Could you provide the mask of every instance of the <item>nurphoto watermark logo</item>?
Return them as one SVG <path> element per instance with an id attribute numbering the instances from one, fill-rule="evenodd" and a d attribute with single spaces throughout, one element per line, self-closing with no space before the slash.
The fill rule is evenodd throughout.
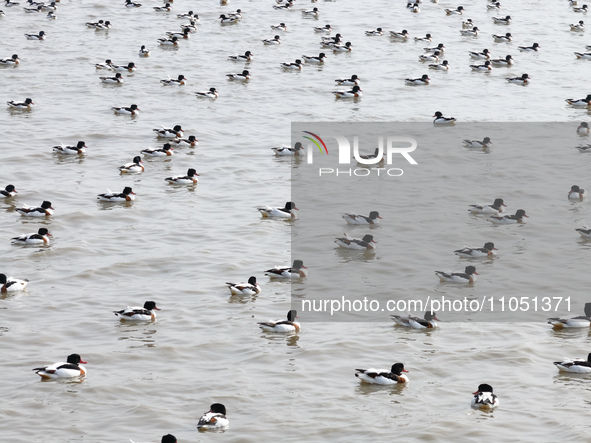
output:
<path id="1" fill-rule="evenodd" d="M 391 167 L 394 156 L 402 156 L 410 165 L 418 165 L 417 161 L 409 154 L 417 149 L 418 143 L 414 138 L 405 136 L 382 134 L 347 135 L 331 132 L 320 134 L 304 130 L 302 137 L 308 141 L 306 148 L 307 164 L 314 164 L 314 152 L 318 149 L 321 155 L 330 155 L 327 142 L 332 141 L 336 142 L 338 157 L 338 165 L 351 165 L 353 159 L 360 167 L 358 168 L 349 168 L 337 166 L 331 167 L 319 167 L 318 172 L 319 176 L 331 175 L 336 176 L 342 175 L 355 176 L 381 175 L 397 177 L 403 175 L 404 171 L 399 167 Z M 360 138 L 365 145 L 374 148 L 372 152 L 364 154 L 360 152 Z M 330 152 L 335 152 L 334 148 L 330 148 Z"/>

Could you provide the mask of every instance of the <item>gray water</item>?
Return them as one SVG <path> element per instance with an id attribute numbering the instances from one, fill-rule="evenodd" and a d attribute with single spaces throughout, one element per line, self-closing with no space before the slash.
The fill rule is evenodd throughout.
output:
<path id="1" fill-rule="evenodd" d="M 320 20 L 302 19 L 300 10 L 314 5 L 298 1 L 293 11 L 275 11 L 271 2 L 233 2 L 227 7 L 176 0 L 171 14 L 156 14 L 147 0 L 139 10 L 128 10 L 119 2 L 60 2 L 56 21 L 48 22 L 43 14 L 25 14 L 20 7 L 6 8 L 0 23 L 1 58 L 19 53 L 21 66 L 1 69 L 0 96 L 7 101 L 31 97 L 37 105 L 30 113 L 0 112 L 3 136 L 0 186 L 13 183 L 19 192 L 17 199 L 0 202 L 2 273 L 30 280 L 28 291 L 0 298 L 3 389 L 0 426 L 1 441 L 24 442 L 156 442 L 167 432 L 184 441 L 332 440 L 337 441 L 438 441 L 488 439 L 522 441 L 587 439 L 589 410 L 587 378 L 559 374 L 551 363 L 564 357 L 584 357 L 589 351 L 589 330 L 555 333 L 543 320 L 506 323 L 472 323 L 444 318 L 440 330 L 429 332 L 399 330 L 389 321 L 358 323 L 309 322 L 301 312 L 303 331 L 295 337 L 261 333 L 255 322 L 284 317 L 291 304 L 291 285 L 263 277 L 263 270 L 291 263 L 291 223 L 261 219 L 256 206 L 283 204 L 290 197 L 290 162 L 274 158 L 270 147 L 289 142 L 292 121 L 391 121 L 430 122 L 436 109 L 463 122 L 501 121 L 566 122 L 574 129 L 589 113 L 566 106 L 564 99 L 586 97 L 589 65 L 572 54 L 591 43 L 584 34 L 569 32 L 568 24 L 583 19 L 562 1 L 545 4 L 527 0 L 490 14 L 482 1 L 462 2 L 482 34 L 476 39 L 459 37 L 460 17 L 446 17 L 442 10 L 457 3 L 423 4 L 421 14 L 410 14 L 401 2 L 319 2 Z M 399 292 L 438 290 L 434 269 L 461 270 L 466 264 L 449 252 L 465 244 L 481 247 L 483 222 L 466 215 L 467 205 L 505 196 L 515 210 L 519 201 L 531 216 L 526 227 L 500 227 L 499 258 L 485 265 L 475 291 L 500 291 L 516 296 L 532 286 L 547 294 L 569 290 L 582 296 L 589 248 L 573 229 L 589 221 L 587 202 L 569 203 L 564 196 L 572 184 L 588 187 L 587 157 L 573 148 L 582 141 L 574 136 L 551 152 L 513 154 L 502 136 L 489 153 L 469 151 L 456 144 L 416 151 L 419 172 L 400 177 L 404 188 L 422 191 L 396 193 L 399 209 L 388 214 L 378 231 L 383 238 L 404 234 L 402 266 L 391 270 Z M 379 27 L 398 31 L 408 29 L 412 37 L 429 32 L 446 45 L 450 72 L 429 72 L 433 82 L 429 87 L 407 87 L 403 79 L 428 73 L 417 60 L 424 44 L 390 42 L 389 37 L 365 37 L 364 30 Z M 177 124 L 201 140 L 198 149 L 180 148 L 169 161 L 145 160 L 146 173 L 123 178 L 117 169 L 147 147 L 159 145 L 151 129 Z M 330 54 L 325 67 L 305 67 L 301 73 L 282 72 L 278 63 L 321 52 L 311 28 L 329 23 L 355 46 L 351 54 Z M 87 361 L 88 376 L 81 382 L 43 382 L 29 369 L 61 360 L 74 351 Z M 391 388 L 361 386 L 353 374 L 356 367 L 386 367 L 401 360 L 409 371 L 409 386 Z M 176 14 L 192 9 L 201 16 L 198 32 L 174 50 L 159 48 L 155 41 L 167 31 L 180 29 Z M 466 52 L 487 48 L 497 57 L 513 54 L 517 65 L 487 74 L 471 73 Z M 111 311 L 154 299 L 162 310 L 154 324 L 122 325 Z M 139 68 L 119 88 L 101 84 L 93 65 L 110 57 L 117 65 L 134 61 Z M 214 401 L 226 404 L 231 429 L 222 434 L 198 434 L 195 423 Z M 470 393 L 483 381 L 492 384 L 502 404 L 493 414 L 469 409 Z M 364 96 L 357 103 L 333 98 L 334 78 L 360 75 Z M 36 230 L 46 225 L 54 236 L 48 248 L 11 246 L 10 237 Z M 248 84 L 226 81 L 225 74 L 245 69 L 225 57 L 250 49 L 255 55 Z M 259 277 L 262 295 L 249 299 L 231 297 L 223 282 L 244 281 L 251 275 Z M 97 194 L 131 185 L 138 198 L 131 204 L 107 205 L 96 203 Z M 27 220 L 13 210 L 23 204 L 36 205 L 50 199 L 56 214 L 47 220 Z M 85 140 L 89 152 L 80 159 L 52 155 L 51 146 Z M 195 189 L 167 185 L 165 176 L 184 174 L 192 166 L 201 180 Z M 332 239 L 345 227 L 336 211 L 325 249 L 334 266 L 342 257 L 334 252 Z M 263 46 L 260 40 L 277 34 L 268 27 L 283 21 L 289 26 L 280 46 Z M 241 7 L 245 17 L 238 25 L 220 26 L 216 17 Z M 109 107 L 137 103 L 142 111 L 137 118 L 113 115 Z M 384 272 L 378 251 L 374 262 L 359 263 L 371 281 Z M 214 86 L 221 92 L 218 101 L 196 100 L 193 92 Z M 176 88 L 160 86 L 160 78 L 186 75 L 189 85 Z M 114 27 L 105 33 L 85 28 L 84 21 L 110 20 Z M 527 87 L 506 84 L 504 78 L 526 72 L 533 78 Z M 490 34 L 509 32 L 516 37 L 511 44 L 493 44 Z M 510 27 L 493 25 L 490 16 L 510 14 L 515 20 Z M 515 47 L 537 42 L 543 47 L 538 54 L 519 54 Z M 461 171 L 485 170 L 483 180 L 461 180 Z M 48 36 L 46 41 L 27 41 L 23 35 L 44 29 Z M 330 264 L 309 259 L 310 275 Z M 143 43 L 153 52 L 146 60 L 136 55 Z M 339 281 L 327 282 L 327 291 L 339 294 Z M 301 222 L 312 216 L 301 203 Z M 460 138 L 476 138 L 457 125 Z"/>

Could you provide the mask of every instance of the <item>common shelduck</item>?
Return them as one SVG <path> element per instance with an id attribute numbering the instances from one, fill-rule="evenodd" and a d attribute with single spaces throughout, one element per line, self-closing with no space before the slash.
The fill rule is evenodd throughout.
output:
<path id="1" fill-rule="evenodd" d="M 258 322 L 258 324 L 263 331 L 266 332 L 282 333 L 299 332 L 301 331 L 301 327 L 299 322 L 295 321 L 296 318 L 299 318 L 296 310 L 290 310 L 287 314 L 287 320 L 281 320 L 262 322 Z"/>
<path id="2" fill-rule="evenodd" d="M 584 98 L 582 99 L 567 99 L 565 100 L 569 105 L 577 107 L 586 107 L 591 106 L 591 93 Z"/>
<path id="3" fill-rule="evenodd" d="M 573 185 L 568 193 L 568 198 L 571 199 L 582 199 L 586 197 L 586 193 L 585 189 L 583 189 L 576 185 Z"/>
<path id="4" fill-rule="evenodd" d="M 533 43 L 532 46 L 527 47 L 525 46 L 518 46 L 518 50 L 522 52 L 536 52 L 539 50 L 540 46 L 538 43 Z"/>
<path id="5" fill-rule="evenodd" d="M 307 276 L 307 271 L 303 270 L 308 268 L 304 265 L 302 260 L 295 259 L 291 267 L 276 267 L 272 269 L 265 271 L 265 275 L 275 278 L 303 278 Z"/>
<path id="6" fill-rule="evenodd" d="M 131 163 L 127 163 L 119 167 L 120 172 L 123 173 L 140 173 L 144 172 L 144 166 L 140 163 L 143 163 L 140 156 L 135 156 L 132 162 Z"/>
<path id="7" fill-rule="evenodd" d="M 302 57 L 306 63 L 319 64 L 324 63 L 326 57 L 325 53 L 321 52 L 318 56 L 310 56 L 302 55 Z"/>
<path id="8" fill-rule="evenodd" d="M 495 215 L 499 213 L 499 212 L 503 212 L 503 207 L 505 207 L 504 200 L 501 198 L 496 198 L 493 203 L 494 204 L 488 205 L 470 205 L 469 212 L 476 214 L 491 214 Z"/>
<path id="9" fill-rule="evenodd" d="M 8 101 L 7 102 L 8 107 L 12 109 L 21 110 L 31 110 L 34 104 L 34 103 L 31 98 L 26 98 L 24 102 Z"/>
<path id="10" fill-rule="evenodd" d="M 86 146 L 84 141 L 79 141 L 76 146 L 67 146 L 62 143 L 60 146 L 56 146 L 52 147 L 53 152 L 60 154 L 73 155 L 81 155 L 86 153 L 87 146 Z"/>
<path id="11" fill-rule="evenodd" d="M 429 85 L 430 83 L 430 79 L 428 75 L 424 74 L 421 78 L 417 78 L 413 79 L 409 78 L 405 79 L 405 84 L 414 86 L 421 85 Z"/>
<path id="12" fill-rule="evenodd" d="M 586 122 L 581 122 L 581 123 L 577 128 L 577 134 L 582 135 L 587 135 L 590 133 L 590 129 L 588 123 Z"/>
<path id="13" fill-rule="evenodd" d="M 11 58 L 4 59 L 0 59 L 0 66 L 15 66 L 19 64 L 20 62 L 20 60 L 17 54 L 13 54 Z"/>
<path id="14" fill-rule="evenodd" d="M 493 389 L 490 385 L 486 384 L 480 384 L 477 391 L 472 394 L 471 406 L 474 408 L 491 409 L 497 407 L 499 404 L 499 400 L 496 394 L 493 394 Z"/>
<path id="15" fill-rule="evenodd" d="M 575 373 L 591 373 L 591 353 L 587 356 L 587 360 L 578 359 L 568 360 L 560 362 L 554 362 L 554 366 L 555 364 L 559 370 L 559 371 Z"/>
<path id="16" fill-rule="evenodd" d="M 522 219 L 525 217 L 529 217 L 524 210 L 520 209 L 513 215 L 509 215 L 501 216 L 499 215 L 490 217 L 488 220 L 494 224 L 521 224 L 526 222 Z"/>
<path id="17" fill-rule="evenodd" d="M 46 36 L 46 33 L 43 31 L 41 31 L 37 34 L 25 34 L 26 38 L 30 40 L 45 40 Z"/>
<path id="18" fill-rule="evenodd" d="M 448 60 L 443 60 L 440 64 L 436 63 L 434 64 L 429 64 L 429 69 L 445 71 L 449 70 L 450 65 L 449 64 Z"/>
<path id="19" fill-rule="evenodd" d="M 246 283 L 226 283 L 232 295 L 247 295 L 249 296 L 261 293 L 261 289 L 257 281 L 255 276 L 251 276 Z"/>
<path id="20" fill-rule="evenodd" d="M 271 148 L 277 156 L 300 156 L 304 154 L 301 152 L 303 149 L 302 145 L 300 142 L 296 142 L 293 148 L 288 146 L 277 147 L 273 147 Z"/>
<path id="21" fill-rule="evenodd" d="M 360 84 L 360 80 L 358 76 L 354 74 L 348 79 L 336 79 L 335 82 L 340 86 L 355 86 Z"/>
<path id="22" fill-rule="evenodd" d="M 229 80 L 247 81 L 251 78 L 250 74 L 248 70 L 243 70 L 243 72 L 241 73 L 234 73 L 226 74 Z"/>
<path id="23" fill-rule="evenodd" d="M 423 319 L 415 316 L 409 316 L 391 315 L 392 319 L 397 325 L 417 329 L 430 329 L 438 327 L 437 321 L 440 320 L 436 317 L 436 313 L 431 311 L 425 312 Z"/>
<path id="24" fill-rule="evenodd" d="M 21 291 L 25 289 L 28 284 L 28 279 L 16 279 L 11 277 L 7 278 L 5 274 L 0 274 L 0 292 L 3 293 Z"/>
<path id="25" fill-rule="evenodd" d="M 47 366 L 32 369 L 43 379 L 75 378 L 87 375 L 86 368 L 81 364 L 87 364 L 87 362 L 82 360 L 79 354 L 72 354 L 67 357 L 67 362 L 60 362 Z"/>
<path id="26" fill-rule="evenodd" d="M 115 74 L 115 77 L 99 77 L 101 81 L 102 82 L 108 84 L 121 84 L 123 83 L 123 79 L 121 73 L 120 74 L 119 72 Z"/>
<path id="27" fill-rule="evenodd" d="M 11 198 L 15 196 L 18 192 L 17 190 L 16 192 L 15 186 L 11 184 L 10 184 L 5 187 L 5 189 L 0 191 L 0 198 Z"/>
<path id="28" fill-rule="evenodd" d="M 273 207 L 266 206 L 257 208 L 261 212 L 262 217 L 279 218 L 289 218 L 293 219 L 296 218 L 296 213 L 293 211 L 298 210 L 294 202 L 287 202 L 283 208 Z"/>
<path id="29" fill-rule="evenodd" d="M 479 148 L 484 149 L 489 148 L 492 144 L 490 137 L 485 137 L 482 141 L 478 140 L 472 140 L 466 139 L 462 141 L 462 142 L 465 147 L 474 148 Z"/>
<path id="30" fill-rule="evenodd" d="M 215 403 L 210 406 L 210 410 L 203 415 L 198 421 L 197 428 L 201 431 L 205 431 L 209 430 L 216 431 L 221 431 L 227 429 L 229 426 L 229 421 L 225 414 L 227 414 L 226 409 L 224 405 L 220 403 Z"/>
<path id="31" fill-rule="evenodd" d="M 382 217 L 380 216 L 378 211 L 371 211 L 368 216 L 347 213 L 342 216 L 346 223 L 352 225 L 374 225 L 379 224 Z"/>
<path id="32" fill-rule="evenodd" d="M 141 151 L 142 154 L 149 157 L 166 157 L 171 156 L 175 153 L 170 144 L 170 143 L 165 143 L 162 148 L 156 149 L 148 148 Z"/>
<path id="33" fill-rule="evenodd" d="M 196 173 L 196 169 L 191 168 L 187 170 L 187 175 L 181 176 L 166 177 L 164 180 L 171 184 L 184 185 L 196 185 L 198 182 L 197 176 L 200 175 Z"/>
<path id="34" fill-rule="evenodd" d="M 456 118 L 452 117 L 444 117 L 442 113 L 438 111 L 432 116 L 435 117 L 435 118 L 433 122 L 435 125 L 450 125 L 455 123 L 456 122 Z"/>
<path id="35" fill-rule="evenodd" d="M 491 55 L 489 50 L 485 48 L 481 52 L 473 51 L 469 51 L 469 54 L 470 58 L 478 60 L 486 60 L 490 59 Z"/>
<path id="36" fill-rule="evenodd" d="M 390 370 L 384 369 L 376 369 L 372 368 L 368 369 L 355 369 L 355 376 L 360 379 L 360 381 L 371 384 L 386 385 L 401 384 L 409 382 L 408 377 L 402 373 L 407 373 L 408 371 L 404 369 L 404 363 L 394 363 Z"/>
<path id="37" fill-rule="evenodd" d="M 358 250 L 372 251 L 375 250 L 375 245 L 377 242 L 373 239 L 373 235 L 369 234 L 363 235 L 365 236 L 361 239 L 350 238 L 345 232 L 344 237 L 335 239 L 335 243 L 341 248 Z"/>
<path id="38" fill-rule="evenodd" d="M 211 87 L 208 91 L 199 91 L 195 93 L 198 98 L 218 99 L 219 94 L 215 87 Z"/>
<path id="39" fill-rule="evenodd" d="M 172 129 L 163 127 L 163 125 L 161 129 L 153 129 L 153 132 L 155 132 L 157 137 L 162 138 L 178 138 L 182 137 L 183 132 L 181 125 L 175 125 Z"/>
<path id="40" fill-rule="evenodd" d="M 336 97 L 337 98 L 358 98 L 362 97 L 362 92 L 361 88 L 357 85 L 355 85 L 351 90 L 347 91 L 341 91 L 343 90 L 336 91 L 332 91 L 332 92 Z"/>
<path id="41" fill-rule="evenodd" d="M 510 24 L 511 20 L 512 20 L 511 16 L 507 15 L 506 17 L 492 17 L 492 19 L 495 24 L 506 25 Z"/>
<path id="42" fill-rule="evenodd" d="M 391 39 L 398 40 L 407 40 L 409 37 L 408 31 L 405 29 L 400 32 L 394 31 L 390 31 L 390 35 Z"/>
<path id="43" fill-rule="evenodd" d="M 476 268 L 473 266 L 466 266 L 465 272 L 449 273 L 441 271 L 435 271 L 435 273 L 439 278 L 441 282 L 462 283 L 460 284 L 473 283 L 476 281 L 475 275 L 480 275 L 476 272 Z"/>
<path id="44" fill-rule="evenodd" d="M 506 78 L 506 80 L 510 83 L 521 85 L 525 85 L 529 84 L 529 80 L 531 79 L 528 74 L 524 73 L 520 77 Z"/>
<path id="45" fill-rule="evenodd" d="M 461 249 L 453 251 L 455 254 L 462 257 L 477 257 L 475 258 L 484 257 L 491 257 L 495 255 L 494 251 L 498 249 L 494 247 L 494 242 L 486 242 L 482 248 L 473 248 L 465 247 Z"/>
<path id="46" fill-rule="evenodd" d="M 181 85 L 185 85 L 187 80 L 184 75 L 180 74 L 182 75 L 178 75 L 177 79 L 173 79 L 171 78 L 160 80 L 160 82 L 164 85 L 175 85 L 179 86 Z"/>
<path id="47" fill-rule="evenodd" d="M 514 61 L 511 55 L 506 55 L 505 58 L 491 60 L 491 63 L 496 67 L 508 67 L 513 65 Z"/>
<path id="48" fill-rule="evenodd" d="M 552 325 L 554 329 L 571 328 L 589 328 L 591 325 L 591 303 L 585 303 L 584 310 L 584 316 L 579 316 L 567 319 L 568 318 L 548 318 L 548 323 Z"/>
<path id="49" fill-rule="evenodd" d="M 133 104 L 128 107 L 111 107 L 111 109 L 115 114 L 120 115 L 130 115 L 134 116 L 138 115 L 138 114 L 140 110 L 136 104 Z"/>
<path id="50" fill-rule="evenodd" d="M 253 59 L 253 55 L 251 51 L 247 51 L 242 55 L 231 55 L 227 58 L 230 60 L 236 61 L 249 62 Z"/>
<path id="51" fill-rule="evenodd" d="M 449 9 L 445 9 L 446 15 L 462 15 L 465 10 L 463 6 L 458 6 L 457 8 L 453 10 Z"/>
<path id="52" fill-rule="evenodd" d="M 131 187 L 125 187 L 121 193 L 117 193 L 113 192 L 108 189 L 106 193 L 100 194 L 96 197 L 99 201 L 110 202 L 127 202 L 135 200 L 135 193 L 133 192 Z"/>
<path id="53" fill-rule="evenodd" d="M 37 207 L 25 206 L 20 208 L 16 208 L 16 211 L 20 213 L 21 215 L 29 217 L 42 217 L 49 216 L 53 215 L 54 208 L 52 208 L 51 202 L 47 201 L 43 201 L 41 206 Z"/>
<path id="54" fill-rule="evenodd" d="M 188 138 L 184 139 L 182 138 L 178 138 L 171 141 L 171 143 L 173 143 L 178 147 L 189 147 L 193 148 L 198 146 L 199 142 L 194 135 L 190 135 Z"/>
<path id="55" fill-rule="evenodd" d="M 152 321 L 156 319 L 157 315 L 155 311 L 161 310 L 156 307 L 156 303 L 153 301 L 146 301 L 142 307 L 128 307 L 125 309 L 117 311 L 113 311 L 116 316 L 121 320 L 134 321 Z"/>

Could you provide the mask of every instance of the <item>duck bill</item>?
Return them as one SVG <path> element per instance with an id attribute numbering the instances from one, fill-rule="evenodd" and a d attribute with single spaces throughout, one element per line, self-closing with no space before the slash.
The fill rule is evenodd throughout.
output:
<path id="1" fill-rule="evenodd" d="M 86 364 L 89 362 L 81 360 L 80 361 L 79 363 L 82 364 Z"/>
<path id="2" fill-rule="evenodd" d="M 476 395 L 480 393 L 480 391 L 475 391 L 477 392 L 472 393 L 472 395 Z"/>
<path id="3" fill-rule="evenodd" d="M 480 275 L 475 271 L 474 270 L 473 274 L 478 275 Z"/>
<path id="4" fill-rule="evenodd" d="M 407 372 L 408 374 L 409 371 L 405 369 L 402 369 L 402 372 Z"/>

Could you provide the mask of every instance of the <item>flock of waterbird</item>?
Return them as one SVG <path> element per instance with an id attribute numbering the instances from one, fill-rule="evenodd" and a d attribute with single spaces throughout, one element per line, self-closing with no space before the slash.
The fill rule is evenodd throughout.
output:
<path id="1" fill-rule="evenodd" d="M 146 157 L 168 157 L 174 154 L 174 147 L 198 147 L 198 141 L 194 135 L 184 138 L 182 127 L 177 125 L 172 128 L 154 129 L 155 136 L 166 141 L 162 148 L 140 151 Z M 409 381 L 404 363 L 396 363 L 389 369 L 356 369 L 355 376 L 363 382 L 381 385 L 403 384 Z M 44 379 L 82 377 L 88 373 L 79 354 L 71 354 L 66 361 L 32 369 Z M 527 215 L 521 208 L 512 215 L 503 215 L 504 200 L 497 198 L 491 205 L 470 205 L 469 213 L 489 216 L 489 221 L 495 224 L 522 224 Z M 176 15 L 180 19 L 188 19 L 189 23 L 180 25 L 181 31 L 170 31 L 157 41 L 160 46 L 177 46 L 197 30 L 199 16 L 191 11 Z M 469 58 L 484 63 L 468 65 L 471 70 L 486 73 L 496 68 L 509 67 L 516 63 L 512 55 L 493 59 L 487 48 L 480 51 L 469 51 Z M 224 404 L 214 403 L 198 422 L 199 429 L 226 430 L 229 425 Z M 99 76 L 102 83 L 120 85 L 124 83 L 123 73 L 133 73 L 138 69 L 134 62 L 118 66 L 108 59 L 95 65 L 96 71 L 115 72 L 113 76 Z M 113 313 L 122 321 L 155 321 L 157 308 L 155 301 L 146 301 L 143 307 L 128 307 Z M 418 61 L 427 63 L 430 70 L 447 71 L 451 69 L 448 60 L 443 59 L 446 48 L 442 42 L 433 47 L 425 47 Z M 301 329 L 295 310 L 289 310 L 286 319 L 258 323 L 263 332 L 298 333 Z M 438 327 L 436 313 L 426 312 L 424 318 L 394 315 L 392 319 L 400 326 L 418 329 L 430 329 Z M 346 234 L 334 241 L 341 248 L 373 252 L 377 243 L 370 233 L 356 240 Z M 472 398 L 471 406 L 490 409 L 498 406 L 499 400 L 490 385 L 481 383 Z M 272 278 L 301 279 L 307 276 L 303 260 L 294 260 L 292 266 L 269 269 L 264 273 Z M 568 319 L 553 318 L 548 321 L 555 328 L 589 328 L 591 324 L 591 302 L 585 305 L 585 315 Z M 471 284 L 475 282 L 476 268 L 470 264 L 463 272 L 434 271 L 442 282 Z M 323 36 L 320 42 L 322 49 L 336 53 L 353 51 L 353 44 L 338 33 L 333 36 Z M 350 90 L 331 91 L 339 99 L 362 98 L 359 76 L 334 80 L 338 86 L 350 86 Z M 259 207 L 262 218 L 295 219 L 297 207 L 288 201 L 284 207 Z M 12 243 L 20 245 L 47 245 L 51 235 L 47 228 L 40 228 L 37 233 L 25 234 L 12 238 Z M 317 65 L 325 63 L 327 53 L 321 52 L 317 55 L 304 55 L 293 62 L 280 63 L 284 70 L 302 70 L 306 64 Z M 251 276 L 246 283 L 227 283 L 231 294 L 251 296 L 262 292 L 255 276 Z M 486 242 L 482 248 L 464 247 L 453 252 L 458 256 L 470 258 L 492 257 L 496 248 L 493 242 Z M 54 210 L 50 201 L 43 201 L 39 207 L 23 206 L 15 210 L 24 217 L 52 217 Z M 591 353 L 586 359 L 554 362 L 561 371 L 591 373 Z M 28 14 L 47 12 L 48 20 L 55 20 L 58 0 L 48 4 L 28 0 L 23 9 Z M 98 200 L 110 203 L 131 202 L 136 198 L 131 187 L 126 186 L 121 193 L 108 191 L 97 196 Z M 378 225 L 382 219 L 376 210 L 367 215 L 347 214 L 342 216 L 348 225 Z M 29 281 L 9 278 L 0 273 L 1 292 L 24 291 Z M 196 169 L 189 168 L 186 175 L 164 178 L 169 184 L 194 186 L 198 182 Z M 57 155 L 84 155 L 87 147 L 83 140 L 73 146 L 62 145 L 51 148 Z M 119 167 L 120 174 L 139 174 L 145 171 L 141 157 L 136 155 L 131 162 Z M 461 21 L 461 36 L 477 38 L 482 31 L 470 18 Z M 31 97 L 22 101 L 7 101 L 8 108 L 18 111 L 31 111 L 35 105 Z M 276 155 L 302 156 L 301 143 L 294 146 L 273 148 Z M 236 12 L 219 15 L 221 25 L 240 23 L 243 12 L 239 8 Z M 481 140 L 463 140 L 464 146 L 471 148 L 487 149 L 493 144 L 488 136 Z M 134 116 L 141 111 L 136 103 L 126 107 L 111 107 L 113 113 Z M 431 82 L 429 75 L 425 74 L 418 78 L 406 78 L 405 83 L 410 86 L 428 86 Z M 110 20 L 87 22 L 86 27 L 107 32 L 113 25 Z M 434 125 L 452 125 L 457 120 L 437 111 L 434 116 Z M 248 82 L 251 78 L 250 70 L 245 69 L 241 72 L 226 74 L 229 80 Z M 170 78 L 159 81 L 166 86 L 185 86 L 188 80 L 181 73 L 176 79 Z M 568 104 L 575 107 L 591 107 L 591 93 L 582 99 L 566 99 Z M 215 100 L 220 96 L 215 86 L 196 93 L 197 97 Z M 241 54 L 228 56 L 230 60 L 249 64 L 253 59 L 252 50 Z M 532 78 L 525 72 L 522 76 L 505 78 L 508 83 L 526 86 Z M 573 184 L 567 198 L 581 200 L 586 197 L 586 191 Z M 407 30 L 389 32 L 392 41 L 405 41 L 411 38 Z M 0 198 L 9 199 L 16 197 L 17 191 L 11 183 L 0 192 Z M 10 58 L 0 59 L 0 66 L 19 66 L 19 54 L 13 54 Z M 291 10 L 295 0 L 276 0 L 275 10 Z M 492 34 L 494 43 L 507 43 L 513 41 L 513 34 Z M 450 16 L 462 16 L 468 12 L 462 5 L 454 9 L 444 9 L 443 14 Z M 501 26 L 511 24 L 512 16 L 492 16 L 493 23 Z M 302 18 L 320 18 L 320 8 L 302 10 Z M 587 14 L 587 5 L 578 6 L 576 1 L 569 0 L 573 13 Z M 156 13 L 170 13 L 173 9 L 170 0 L 162 6 L 152 7 Z M 530 45 L 516 47 L 521 52 L 537 52 L 541 46 L 535 42 Z M 28 40 L 46 40 L 47 34 L 42 30 L 35 34 L 24 34 Z M 409 13 L 421 13 L 421 1 L 407 3 Z M 261 40 L 264 45 L 281 45 L 281 35 Z M 332 34 L 331 24 L 312 28 L 317 34 Z M 584 20 L 569 25 L 572 32 L 585 32 Z M 368 37 L 379 37 L 385 35 L 382 27 L 364 32 Z M 589 125 L 584 122 L 576 129 L 580 135 L 589 135 Z M 576 59 L 591 60 L 591 52 L 575 52 Z M 274 31 L 285 32 L 288 27 L 283 22 L 270 26 Z M 489 1 L 486 7 L 492 11 L 501 10 L 500 2 Z M 150 57 L 150 50 L 143 44 L 137 53 L 141 57 Z M 431 33 L 421 37 L 414 37 L 415 42 L 432 42 Z M 126 0 L 123 6 L 127 8 L 140 8 L 142 4 Z M 176 438 L 169 434 L 162 437 L 162 443 L 176 443 Z M 576 230 L 584 237 L 591 237 L 591 229 L 581 228 Z M 5 8 L 20 6 L 18 2 L 5 0 Z M 591 152 L 591 144 L 577 147 L 582 152 Z M 221 0 L 220 5 L 227 6 L 228 0 Z"/>

